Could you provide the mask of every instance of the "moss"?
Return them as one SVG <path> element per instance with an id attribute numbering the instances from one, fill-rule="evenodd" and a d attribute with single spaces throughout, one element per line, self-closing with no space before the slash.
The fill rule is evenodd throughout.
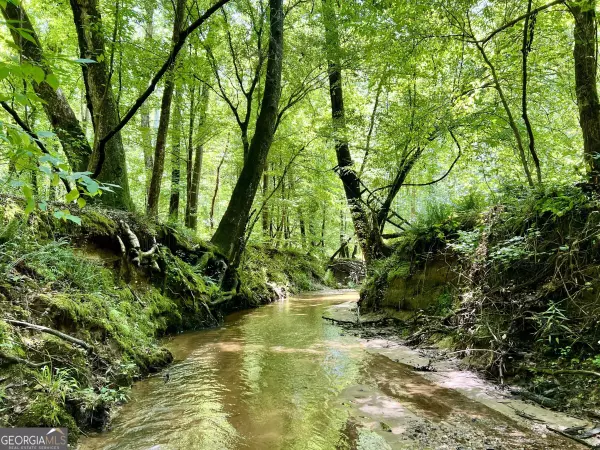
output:
<path id="1" fill-rule="evenodd" d="M 60 405 L 55 401 L 42 395 L 38 395 L 35 399 L 19 417 L 15 425 L 18 427 L 65 427 L 69 429 L 69 443 L 72 445 L 76 443 L 79 434 L 79 430 L 72 415 L 67 411 L 65 407 Z"/>
<path id="2" fill-rule="evenodd" d="M 325 279 L 326 271 L 324 262 L 312 255 L 289 249 L 283 250 L 251 246 L 246 249 L 240 270 L 240 277 L 242 288 L 255 304 L 265 303 L 273 294 L 269 287 L 270 283 L 280 286 L 291 292 L 318 290 L 328 286 Z"/>

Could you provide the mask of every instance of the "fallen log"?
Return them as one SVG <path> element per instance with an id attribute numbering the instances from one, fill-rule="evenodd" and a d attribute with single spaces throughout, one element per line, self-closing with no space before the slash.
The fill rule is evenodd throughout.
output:
<path id="1" fill-rule="evenodd" d="M 73 337 L 69 335 L 53 329 L 43 326 L 22 321 L 10 319 L 5 319 L 5 322 L 9 323 L 13 325 L 27 328 L 31 328 L 45 333 L 53 335 L 71 343 L 79 346 L 89 351 L 94 349 L 93 347 L 87 343 L 79 339 Z"/>
<path id="2" fill-rule="evenodd" d="M 530 392 L 526 390 L 520 389 L 512 389 L 509 391 L 513 394 L 518 395 L 541 405 L 542 406 L 550 408 L 555 408 L 560 405 L 558 402 L 550 398 Z"/>

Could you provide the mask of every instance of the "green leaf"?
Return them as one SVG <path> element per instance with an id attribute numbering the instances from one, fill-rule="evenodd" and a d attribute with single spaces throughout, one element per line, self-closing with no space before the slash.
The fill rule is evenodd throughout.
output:
<path id="1" fill-rule="evenodd" d="M 9 76 L 10 75 L 10 71 L 7 65 L 3 64 L 1 65 L 0 66 L 0 81 Z"/>
<path id="2" fill-rule="evenodd" d="M 69 214 L 66 214 L 64 217 L 65 219 L 73 222 L 77 224 L 77 225 L 81 225 L 81 219 L 80 217 Z"/>
<path id="3" fill-rule="evenodd" d="M 98 192 L 100 188 L 98 183 L 89 177 L 87 176 L 82 176 L 81 178 L 82 182 L 85 186 L 89 194 L 94 195 Z"/>
<path id="4" fill-rule="evenodd" d="M 53 187 L 58 186 L 60 179 L 59 175 L 55 173 L 53 177 L 52 181 L 51 183 Z"/>
<path id="5" fill-rule="evenodd" d="M 59 83 L 58 79 L 53 73 L 49 73 L 46 77 L 46 81 L 54 90 L 58 89 L 59 85 Z"/>
<path id="6" fill-rule="evenodd" d="M 43 69 L 38 66 L 33 66 L 31 69 L 31 74 L 33 79 L 36 83 L 40 83 L 44 81 L 46 75 Z"/>
<path id="7" fill-rule="evenodd" d="M 41 201 L 43 202 L 38 203 L 38 207 L 43 211 L 47 211 L 47 205 L 46 201 Z"/>
<path id="8" fill-rule="evenodd" d="M 32 188 L 28 185 L 25 184 L 22 186 L 22 190 L 24 195 L 26 199 L 32 198 L 33 196 L 33 192 Z"/>
<path id="9" fill-rule="evenodd" d="M 73 201 L 79 197 L 79 192 L 77 188 L 75 188 L 70 191 L 70 192 L 66 194 L 65 199 L 66 202 L 69 203 Z"/>
<path id="10" fill-rule="evenodd" d="M 80 197 L 77 199 L 77 203 L 80 209 L 84 208 L 86 204 L 86 200 L 84 198 Z"/>

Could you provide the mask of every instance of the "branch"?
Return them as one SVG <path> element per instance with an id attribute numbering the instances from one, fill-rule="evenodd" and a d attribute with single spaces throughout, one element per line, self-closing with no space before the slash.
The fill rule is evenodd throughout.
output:
<path id="1" fill-rule="evenodd" d="M 311 141 L 305 145 L 297 151 L 286 165 L 278 182 L 269 195 L 265 199 L 262 203 L 260 208 L 256 214 L 252 222 L 248 228 L 245 240 L 246 241 L 248 240 L 252 232 L 253 228 L 270 198 L 275 194 L 281 185 L 289 169 L 298 156 L 301 154 L 312 141 Z"/>
<path id="2" fill-rule="evenodd" d="M 44 154 L 50 154 L 50 153 L 42 142 L 39 137 L 20 117 L 16 111 L 12 108 L 4 101 L 0 102 L 0 103 L 3 108 L 8 112 L 15 121 L 35 142 L 40 149 Z M 71 188 L 69 184 L 65 179 L 61 177 L 61 179 L 67 191 L 67 192 L 71 192 Z M 58 173 L 57 169 L 53 167 L 54 172 Z"/>
<path id="3" fill-rule="evenodd" d="M 178 34 L 179 36 L 166 60 L 152 79 L 148 87 L 138 98 L 119 123 L 100 140 L 98 146 L 98 162 L 92 176 L 93 178 L 97 178 L 101 171 L 105 158 L 105 147 L 112 137 L 116 134 L 129 122 L 155 89 L 158 83 L 175 61 L 178 54 L 182 48 L 188 36 L 203 24 L 213 14 L 231 0 L 220 0 L 211 7 L 201 16 L 188 27 Z"/>
<path id="4" fill-rule="evenodd" d="M 489 34 L 486 37 L 479 41 L 475 41 L 483 45 L 490 41 L 494 36 L 503 31 L 515 25 L 522 20 L 527 18 L 532 15 L 536 14 L 553 6 L 560 4 L 564 4 L 566 0 L 555 0 L 540 7 L 533 9 L 529 12 L 518 17 L 506 23 Z"/>
<path id="5" fill-rule="evenodd" d="M 19 364 L 23 364 L 29 367 L 33 368 L 37 368 L 51 364 L 48 362 L 35 363 L 25 359 L 15 356 L 8 355 L 4 352 L 0 352 L 0 359 L 4 360 L 10 363 Z"/>
<path id="6" fill-rule="evenodd" d="M 83 348 L 87 350 L 92 350 L 92 346 L 83 341 L 61 332 L 44 326 L 38 325 L 16 320 L 9 319 L 5 319 L 6 322 L 11 324 L 17 326 L 35 329 L 42 332 L 53 335 L 74 344 L 78 345 Z"/>
<path id="7" fill-rule="evenodd" d="M 450 130 L 451 135 L 458 148 L 458 155 L 452 163 L 446 173 L 439 178 L 430 182 L 426 183 L 404 183 L 403 186 L 425 186 L 432 185 L 445 179 L 450 173 L 458 161 L 462 154 L 461 146 L 460 145 L 453 132 Z"/>

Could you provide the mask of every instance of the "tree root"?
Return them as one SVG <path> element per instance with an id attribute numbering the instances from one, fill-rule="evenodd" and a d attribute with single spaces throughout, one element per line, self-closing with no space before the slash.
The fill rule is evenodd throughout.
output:
<path id="1" fill-rule="evenodd" d="M 563 431 L 549 425 L 545 425 L 547 429 L 561 435 L 565 437 L 573 440 L 583 445 L 593 449 L 599 449 L 600 447 L 592 444 L 578 437 L 569 434 L 564 432 Z"/>
<path id="2" fill-rule="evenodd" d="M 22 364 L 32 368 L 38 368 L 49 364 L 49 362 L 34 363 L 26 359 L 21 358 L 16 356 L 12 356 L 8 355 L 3 352 L 0 352 L 0 360 L 4 360 L 12 364 Z"/>
<path id="3" fill-rule="evenodd" d="M 89 344 L 81 340 L 56 330 L 43 326 L 21 321 L 9 319 L 5 319 L 6 322 L 11 324 L 17 326 L 35 329 L 42 332 L 53 335 L 83 348 L 88 351 L 92 351 L 93 347 Z"/>

